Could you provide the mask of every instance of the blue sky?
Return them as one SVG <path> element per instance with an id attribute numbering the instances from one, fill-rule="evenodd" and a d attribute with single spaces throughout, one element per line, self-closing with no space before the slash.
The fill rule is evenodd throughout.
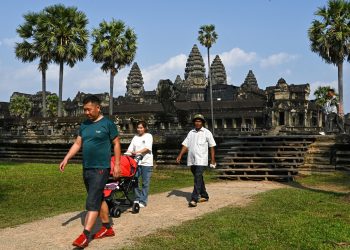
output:
<path id="1" fill-rule="evenodd" d="M 183 79 L 186 60 L 193 45 L 197 44 L 205 60 L 207 51 L 197 42 L 198 28 L 204 24 L 214 24 L 219 37 L 216 44 L 211 48 L 211 59 L 218 54 L 225 65 L 228 77 L 228 83 L 238 86 L 242 84 L 249 70 L 253 70 L 260 88 L 275 85 L 281 76 L 290 84 L 301 84 L 310 83 L 312 91 L 318 86 L 329 85 L 337 87 L 337 69 L 332 65 L 324 63 L 320 57 L 310 51 L 307 33 L 317 8 L 326 5 L 327 0 L 223 0 L 219 1 L 195 0 L 185 0 L 167 1 L 163 0 L 105 1 L 47 1 L 14 0 L 1 2 L 0 15 L 0 101 L 8 101 L 13 92 L 35 93 L 41 90 L 41 75 L 37 70 L 37 63 L 22 63 L 14 56 L 14 43 L 19 40 L 15 30 L 23 21 L 23 14 L 32 11 L 39 11 L 49 5 L 61 3 L 67 6 L 75 6 L 86 14 L 89 20 L 88 29 L 96 28 L 102 20 L 121 19 L 135 31 L 138 37 L 138 48 L 135 60 L 141 68 L 146 90 L 155 89 L 159 79 L 169 79 L 174 81 L 178 73 Z M 78 91 L 96 93 L 109 92 L 109 76 L 102 72 L 99 65 L 92 62 L 88 55 L 85 60 L 76 64 L 74 68 L 65 67 L 63 98 L 73 98 Z M 48 71 L 47 90 L 58 93 L 58 65 L 51 64 Z M 344 94 L 345 112 L 350 112 L 350 86 L 349 63 L 344 64 Z M 116 76 L 114 96 L 124 95 L 126 78 L 131 68 L 127 67 Z"/>

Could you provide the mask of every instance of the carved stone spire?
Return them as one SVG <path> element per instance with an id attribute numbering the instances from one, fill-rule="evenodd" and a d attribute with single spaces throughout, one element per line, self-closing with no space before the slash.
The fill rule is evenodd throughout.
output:
<path id="1" fill-rule="evenodd" d="M 183 80 L 182 80 L 180 75 L 177 75 L 176 80 L 175 78 L 174 85 L 177 86 L 181 86 L 183 84 Z"/>
<path id="2" fill-rule="evenodd" d="M 137 102 L 142 102 L 144 91 L 144 84 L 142 74 L 140 69 L 137 63 L 135 62 L 134 62 L 128 76 L 126 83 L 127 83 L 126 88 L 127 88 L 126 97 L 128 97 Z"/>
<path id="3" fill-rule="evenodd" d="M 249 70 L 249 71 L 245 79 L 243 85 L 242 83 L 241 88 L 248 89 L 258 89 L 258 86 L 257 81 L 254 74 L 252 70 Z"/>
<path id="4" fill-rule="evenodd" d="M 203 88 L 207 85 L 206 84 L 205 65 L 204 64 L 203 58 L 196 44 L 195 44 L 192 49 L 187 60 L 185 71 L 185 81 L 187 85 L 191 88 Z"/>
<path id="5" fill-rule="evenodd" d="M 237 98 L 240 99 L 252 100 L 259 99 L 264 100 L 265 98 L 265 94 L 263 90 L 261 89 L 259 89 L 257 81 L 254 74 L 252 70 L 249 70 L 244 82 L 239 89 Z"/>
<path id="6" fill-rule="evenodd" d="M 213 83 L 213 85 L 220 84 L 227 84 L 227 77 L 225 68 L 219 56 L 217 54 L 211 65 L 211 79 Z"/>
<path id="7" fill-rule="evenodd" d="M 286 90 L 288 89 L 288 85 L 285 80 L 284 78 L 280 78 L 277 83 L 276 86 L 277 87 L 282 90 Z"/>

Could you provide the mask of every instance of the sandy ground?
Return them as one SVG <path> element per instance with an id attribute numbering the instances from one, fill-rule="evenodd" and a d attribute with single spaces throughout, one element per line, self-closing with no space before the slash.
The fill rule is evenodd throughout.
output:
<path id="1" fill-rule="evenodd" d="M 119 218 L 113 218 L 114 229 L 116 232 L 116 236 L 98 240 L 94 240 L 89 243 L 88 249 L 116 249 L 120 247 L 132 244 L 135 238 L 153 233 L 160 229 L 178 225 L 185 221 L 199 217 L 204 214 L 229 205 L 238 206 L 245 206 L 250 200 L 253 195 L 269 190 L 282 187 L 283 185 L 277 183 L 264 181 L 257 182 L 249 181 L 229 181 L 225 182 L 213 183 L 207 185 L 207 190 L 210 196 L 209 202 L 201 203 L 195 208 L 189 208 L 187 203 L 193 188 L 185 188 L 149 196 L 149 204 L 146 208 L 142 208 L 139 214 L 133 214 L 129 211 L 124 212 Z M 82 231 L 82 225 L 85 212 L 77 212 L 67 213 L 11 228 L 0 229 L 0 247 L 2 250 L 9 249 L 74 249 L 71 243 Z M 100 225 L 97 224 L 95 230 L 98 230 Z"/>

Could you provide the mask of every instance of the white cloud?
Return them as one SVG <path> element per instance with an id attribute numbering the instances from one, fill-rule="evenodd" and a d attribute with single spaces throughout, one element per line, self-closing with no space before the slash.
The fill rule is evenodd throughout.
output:
<path id="1" fill-rule="evenodd" d="M 162 79 L 169 79 L 173 82 L 178 74 L 179 75 L 183 78 L 184 73 L 187 59 L 187 55 L 181 54 L 170 58 L 170 59 L 163 63 L 158 64 L 150 66 L 144 69 L 141 68 L 142 75 L 144 80 L 145 86 L 144 86 L 146 90 L 154 90 L 157 86 L 159 80 Z"/>
<path id="2" fill-rule="evenodd" d="M 99 66 L 97 66 L 90 70 L 83 70 L 78 67 L 74 67 L 74 72 L 65 73 L 65 80 L 64 93 L 70 93 L 69 96 L 73 97 L 79 91 L 93 93 L 98 93 L 109 92 L 110 74 L 102 71 Z M 157 64 L 144 68 L 140 68 L 143 77 L 145 90 L 149 91 L 156 89 L 159 79 L 171 79 L 173 82 L 178 74 L 183 76 L 184 71 L 187 58 L 185 55 L 181 54 L 168 59 L 166 62 Z M 124 96 L 126 91 L 126 81 L 131 68 L 132 67 L 126 67 L 118 72 L 114 80 L 114 96 L 116 97 L 120 95 Z M 56 68 L 54 74 L 58 74 L 58 70 Z"/>
<path id="3" fill-rule="evenodd" d="M 91 93 L 100 93 L 109 92 L 110 80 L 110 74 L 102 71 L 99 66 L 98 66 L 91 70 L 87 71 L 78 70 L 80 73 L 78 75 L 72 74 L 71 81 L 73 81 L 75 86 L 76 92 L 79 91 Z M 124 95 L 126 90 L 125 87 L 127 76 L 131 68 L 129 67 L 123 69 L 118 72 L 114 79 L 114 96 Z"/>
<path id="4" fill-rule="evenodd" d="M 0 45 L 4 44 L 6 46 L 10 47 L 14 47 L 16 42 L 20 42 L 21 40 L 22 39 L 18 37 L 14 37 L 12 38 L 4 38 L 0 40 Z"/>
<path id="5" fill-rule="evenodd" d="M 288 69 L 286 69 L 278 74 L 282 77 L 290 76 L 292 74 L 292 70 Z"/>
<path id="6" fill-rule="evenodd" d="M 255 52 L 246 52 L 243 50 L 239 48 L 234 48 L 230 50 L 231 51 L 221 53 L 219 55 L 226 69 L 228 68 L 245 65 L 254 63 L 257 59 L 257 56 Z"/>
<path id="7" fill-rule="evenodd" d="M 283 64 L 294 60 L 298 58 L 298 56 L 296 55 L 292 55 L 282 52 L 280 53 L 271 55 L 266 58 L 262 59 L 261 58 L 260 65 L 262 68 L 266 68 L 275 66 Z"/>

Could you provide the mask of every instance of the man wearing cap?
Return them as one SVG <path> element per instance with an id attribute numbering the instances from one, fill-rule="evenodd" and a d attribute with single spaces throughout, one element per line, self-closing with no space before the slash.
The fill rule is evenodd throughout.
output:
<path id="1" fill-rule="evenodd" d="M 191 171 L 194 177 L 194 187 L 189 204 L 190 207 L 196 207 L 198 202 L 204 202 L 209 200 L 209 196 L 206 190 L 204 181 L 203 176 L 204 169 L 208 166 L 208 148 L 210 148 L 210 166 L 215 167 L 216 164 L 215 159 L 215 152 L 214 148 L 216 144 L 212 134 L 209 130 L 204 127 L 205 121 L 204 116 L 200 114 L 196 114 L 193 119 L 194 127 L 188 134 L 184 141 L 182 143 L 182 148 L 176 160 L 177 163 L 180 163 L 182 156 L 188 151 L 187 160 L 187 165 L 191 167 Z"/>

